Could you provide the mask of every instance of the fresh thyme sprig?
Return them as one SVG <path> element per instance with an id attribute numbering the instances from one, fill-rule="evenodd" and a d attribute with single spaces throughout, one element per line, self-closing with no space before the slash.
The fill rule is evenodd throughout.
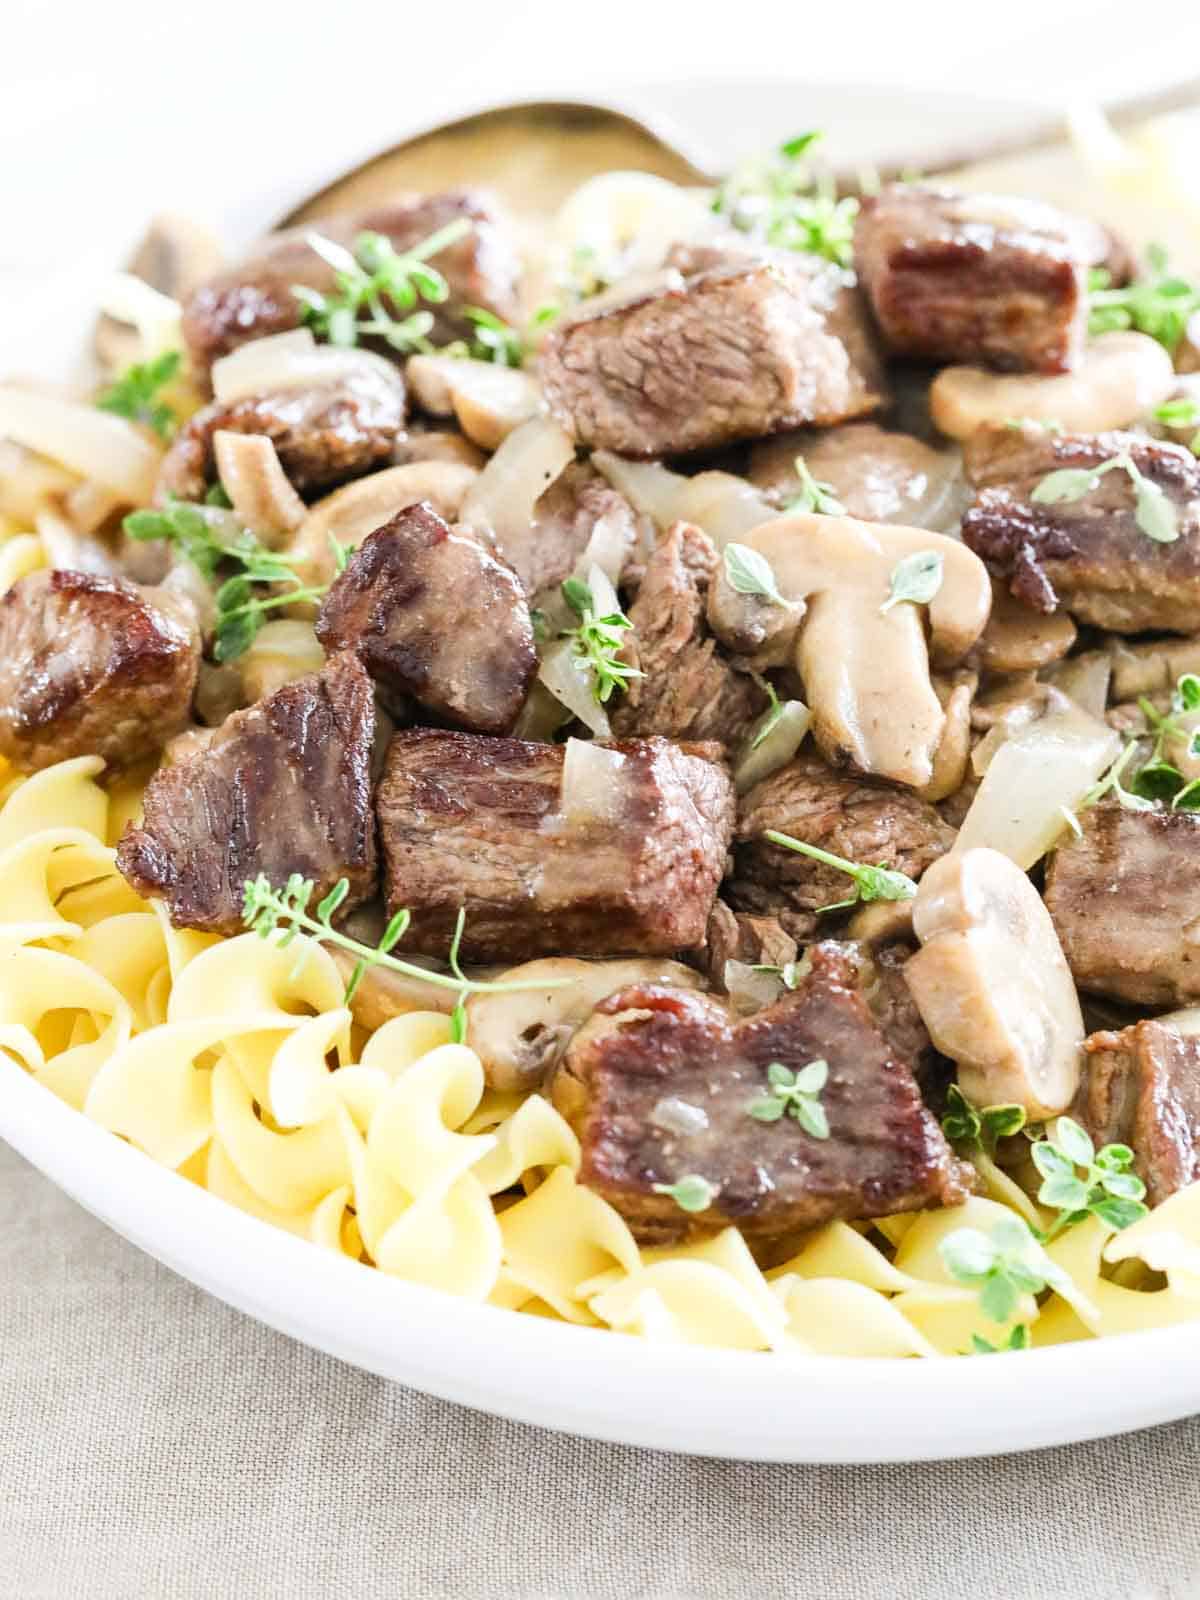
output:
<path id="1" fill-rule="evenodd" d="M 1102 476 L 1114 470 L 1124 471 L 1133 487 L 1135 500 L 1135 519 L 1144 534 L 1158 543 L 1173 543 L 1179 538 L 1178 514 L 1169 496 L 1158 483 L 1144 475 L 1128 452 L 1124 451 L 1090 468 L 1066 468 L 1053 471 L 1042 478 L 1032 490 L 1031 501 L 1041 504 L 1071 503 L 1080 500 L 1097 487 Z"/>
<path id="2" fill-rule="evenodd" d="M 314 890 L 313 882 L 294 872 L 278 891 L 264 873 L 243 883 L 243 920 L 246 927 L 265 939 L 282 930 L 281 947 L 286 947 L 301 933 L 317 942 L 343 948 L 357 959 L 346 989 L 345 1003 L 349 1004 L 367 971 L 378 965 L 436 987 L 454 990 L 459 995 L 451 1025 L 457 1037 L 465 1036 L 465 1012 L 459 1009 L 470 994 L 520 992 L 563 987 L 566 979 L 494 981 L 471 980 L 464 975 L 457 959 L 466 914 L 460 909 L 451 948 L 451 974 L 440 973 L 393 956 L 390 952 L 407 931 L 411 919 L 409 910 L 401 909 L 392 916 L 377 946 L 371 947 L 332 926 L 332 919 L 349 894 L 349 881 L 342 877 L 310 913 L 309 906 Z"/>
<path id="3" fill-rule="evenodd" d="M 600 616 L 596 616 L 594 596 L 589 585 L 573 576 L 562 584 L 562 597 L 580 619 L 577 627 L 562 630 L 561 636 L 571 640 L 576 665 L 590 673 L 594 698 L 599 703 L 606 704 L 616 689 L 625 692 L 629 681 L 643 676 L 642 672 L 620 658 L 624 633 L 632 628 L 629 618 L 619 610 Z"/>
<path id="4" fill-rule="evenodd" d="M 992 1151 L 998 1139 L 1014 1135 L 1023 1129 L 1027 1121 L 1025 1109 L 1017 1104 L 999 1104 L 981 1108 L 974 1107 L 958 1087 L 952 1084 L 947 1090 L 946 1111 L 941 1121 L 941 1127 L 947 1139 L 956 1146 L 968 1150 L 979 1149 Z"/>
<path id="5" fill-rule="evenodd" d="M 1151 245 L 1147 253 L 1147 273 L 1130 284 L 1117 288 L 1111 287 L 1111 275 L 1103 268 L 1092 269 L 1089 285 L 1089 332 L 1094 335 L 1105 332 L 1133 328 L 1156 339 L 1173 355 L 1184 337 L 1190 317 L 1200 308 L 1200 287 L 1170 272 L 1167 253 L 1163 245 Z"/>
<path id="6" fill-rule="evenodd" d="M 468 306 L 462 308 L 462 317 L 472 324 L 474 331 L 470 339 L 456 340 L 442 347 L 440 353 L 444 355 L 480 360 L 507 367 L 520 367 L 525 357 L 525 346 L 520 332 L 491 311 L 484 308 Z"/>
<path id="7" fill-rule="evenodd" d="M 989 1319 L 1001 1324 L 1010 1322 L 1024 1294 L 1036 1295 L 1047 1288 L 1071 1290 L 1070 1276 L 1051 1259 L 1023 1219 L 1016 1215 L 999 1218 L 987 1233 L 975 1228 L 961 1228 L 947 1235 L 938 1246 L 938 1254 L 955 1281 L 979 1290 L 980 1308 Z"/>
<path id="8" fill-rule="evenodd" d="M 727 581 L 736 592 L 760 597 L 782 607 L 787 603 L 778 588 L 774 572 L 768 560 L 759 552 L 750 547 L 734 542 L 725 545 L 723 553 L 724 568 Z"/>
<path id="9" fill-rule="evenodd" d="M 751 751 L 757 750 L 767 739 L 783 717 L 785 709 L 785 702 L 781 701 L 775 688 L 766 678 L 755 675 L 755 680 L 759 686 L 767 695 L 769 703 L 766 711 L 762 714 L 751 735 L 749 745 Z"/>
<path id="10" fill-rule="evenodd" d="M 1143 1181 L 1132 1171 L 1134 1151 L 1124 1144 L 1109 1144 L 1097 1151 L 1087 1131 L 1067 1116 L 1056 1119 L 1052 1131 L 1030 1146 L 1030 1155 L 1043 1180 L 1036 1197 L 1042 1205 L 1057 1209 L 1059 1214 L 1040 1238 L 1047 1243 L 1067 1228 L 1093 1215 L 1116 1230 L 1124 1229 L 1148 1214 Z"/>
<path id="11" fill-rule="evenodd" d="M 434 350 L 427 337 L 435 320 L 429 311 L 417 308 L 419 300 L 431 304 L 443 304 L 451 293 L 446 279 L 428 260 L 470 233 L 474 225 L 468 218 L 458 218 L 411 247 L 398 252 L 386 235 L 375 232 L 359 233 L 352 250 L 313 231 L 306 235 L 307 244 L 335 271 L 335 289 L 324 293 L 302 285 L 292 285 L 292 294 L 301 302 L 303 322 L 330 344 L 350 347 L 366 336 L 378 338 L 399 352 L 429 352 Z M 408 314 L 397 319 L 393 309 Z"/>
<path id="12" fill-rule="evenodd" d="M 800 492 L 784 504 L 785 512 L 808 512 L 838 517 L 847 515 L 846 508 L 837 498 L 834 485 L 814 478 L 802 454 L 794 458 L 794 467 L 800 483 Z"/>
<path id="13" fill-rule="evenodd" d="M 1013 1325 L 1007 1338 L 996 1345 L 977 1333 L 972 1333 L 972 1349 L 964 1353 L 977 1355 L 1029 1349 L 1031 1341 L 1029 1326 L 1024 1323 Z"/>
<path id="14" fill-rule="evenodd" d="M 814 175 L 807 158 L 823 134 L 812 130 L 784 142 L 769 158 L 745 162 L 720 186 L 711 204 L 714 212 L 725 217 L 735 229 L 757 235 L 770 245 L 819 255 L 844 268 L 852 262 L 854 223 L 860 205 L 855 197 L 838 198 L 833 180 L 827 174 Z"/>
<path id="15" fill-rule="evenodd" d="M 766 830 L 764 837 L 776 845 L 803 854 L 820 863 L 847 874 L 855 882 L 856 894 L 849 898 L 818 908 L 819 912 L 833 911 L 876 900 L 901 901 L 914 898 L 917 888 L 915 882 L 904 873 L 881 864 L 872 866 L 857 864 L 781 832 Z"/>
<path id="16" fill-rule="evenodd" d="M 811 1137 L 821 1140 L 829 1139 L 830 1131 L 827 1114 L 819 1097 L 828 1080 L 829 1068 L 825 1059 L 819 1057 L 795 1072 L 779 1062 L 771 1062 L 767 1067 L 768 1093 L 752 1102 L 747 1108 L 748 1114 L 760 1122 L 775 1122 L 789 1114 Z"/>
<path id="17" fill-rule="evenodd" d="M 97 408 L 149 426 L 164 440 L 170 439 L 178 424 L 177 414 L 158 395 L 178 375 L 182 360 L 181 351 L 170 349 L 148 362 L 132 364 L 107 388 L 98 395 L 95 402 Z"/>
<path id="18" fill-rule="evenodd" d="M 1134 811 L 1153 810 L 1153 801 L 1138 795 L 1123 785 L 1123 775 L 1137 749 L 1137 740 L 1130 740 L 1100 779 L 1085 792 L 1075 808 L 1077 812 L 1089 808 L 1110 793 L 1123 808 Z"/>

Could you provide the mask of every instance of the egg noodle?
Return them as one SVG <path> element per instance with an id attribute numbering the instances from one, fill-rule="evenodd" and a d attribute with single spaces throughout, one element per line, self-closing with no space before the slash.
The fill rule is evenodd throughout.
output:
<path id="1" fill-rule="evenodd" d="M 116 870 L 112 843 L 140 805 L 136 783 L 101 787 L 99 758 L 79 758 L 6 783 L 0 817 L 0 1048 L 52 1093 L 189 1181 L 250 1214 L 397 1278 L 518 1311 L 665 1340 L 774 1352 L 899 1357 L 955 1354 L 971 1349 L 973 1335 L 999 1345 L 1013 1326 L 1026 1324 L 1034 1346 L 1173 1324 L 1200 1317 L 1200 1184 L 1184 1189 L 1119 1236 L 1093 1216 L 1059 1235 L 1047 1252 L 1070 1280 L 1041 1303 L 1026 1294 L 1006 1326 L 988 1320 L 974 1291 L 953 1281 L 937 1245 L 956 1228 L 988 1229 L 1013 1212 L 1038 1225 L 1049 1218 L 986 1155 L 976 1158 L 986 1195 L 954 1208 L 860 1224 L 832 1223 L 812 1232 L 795 1256 L 763 1271 L 736 1228 L 684 1247 L 639 1249 L 618 1211 L 577 1181 L 580 1147 L 569 1126 L 542 1096 L 486 1090 L 479 1058 L 466 1044 L 452 1044 L 447 1016 L 414 1010 L 366 1035 L 343 1005 L 343 983 L 327 950 L 301 937 L 286 948 L 251 933 L 228 939 L 172 928 L 161 907 L 139 900 Z"/>

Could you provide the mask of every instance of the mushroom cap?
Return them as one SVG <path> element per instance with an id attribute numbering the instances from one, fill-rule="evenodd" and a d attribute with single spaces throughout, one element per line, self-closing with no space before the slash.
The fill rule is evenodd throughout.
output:
<path id="1" fill-rule="evenodd" d="M 485 361 L 450 356 L 415 355 L 407 363 L 406 376 L 415 399 L 422 409 L 436 416 L 455 416 L 467 437 L 488 451 L 495 451 L 511 431 L 537 413 L 541 405 L 541 391 L 534 377 L 522 370 Z"/>
<path id="2" fill-rule="evenodd" d="M 1084 1025 L 1077 992 L 1048 911 L 1024 872 L 1001 853 L 981 847 L 953 853 L 933 864 L 923 876 L 913 908 L 913 926 L 922 946 L 903 969 L 911 992 L 936 1048 L 956 1061 L 961 1090 L 975 1105 L 1018 1103 L 1033 1120 L 1060 1113 L 1072 1103 L 1079 1083 Z"/>

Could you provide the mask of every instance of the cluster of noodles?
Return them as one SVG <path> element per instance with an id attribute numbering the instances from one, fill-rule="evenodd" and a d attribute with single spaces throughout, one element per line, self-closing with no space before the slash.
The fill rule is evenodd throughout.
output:
<path id="1" fill-rule="evenodd" d="M 364 1037 L 343 1005 L 342 982 L 326 950 L 301 938 L 285 949 L 251 934 L 228 940 L 172 928 L 160 908 L 138 900 L 115 870 L 112 842 L 139 806 L 138 786 L 100 787 L 100 761 L 84 757 L 7 784 L 0 817 L 0 1051 L 69 1104 L 225 1202 L 382 1272 L 478 1301 L 654 1338 L 755 1350 L 860 1356 L 929 1356 L 964 1352 L 976 1334 L 998 1344 L 1008 1331 L 983 1316 L 975 1292 L 952 1281 L 937 1250 L 940 1240 L 960 1226 L 987 1228 L 1002 1214 L 1045 1220 L 1021 1189 L 985 1159 L 980 1167 L 989 1195 L 960 1208 L 816 1230 L 793 1258 L 763 1272 L 735 1228 L 688 1247 L 640 1249 L 617 1211 L 577 1181 L 580 1149 L 571 1129 L 543 1097 L 487 1091 L 476 1053 L 451 1041 L 447 1017 L 414 1011 Z M 1013 1321 L 1029 1324 L 1034 1345 L 1177 1323 L 1200 1315 L 1200 1188 L 1197 1184 L 1118 1236 L 1093 1219 L 1066 1231 L 1049 1249 L 1071 1280 L 1070 1291 L 1020 1302 Z"/>

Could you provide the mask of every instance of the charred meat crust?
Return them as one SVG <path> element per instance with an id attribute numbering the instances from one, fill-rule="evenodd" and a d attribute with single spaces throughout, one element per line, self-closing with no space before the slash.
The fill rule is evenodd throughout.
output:
<path id="1" fill-rule="evenodd" d="M 716 550 L 706 535 L 694 525 L 677 522 L 649 558 L 637 598 L 629 611 L 636 664 L 645 676 L 630 681 L 626 695 L 611 717 L 617 737 L 661 736 L 673 739 L 714 740 L 730 747 L 737 745 L 766 705 L 766 696 L 752 678 L 736 671 L 721 654 L 705 623 L 708 589 L 719 563 Z"/>
<path id="2" fill-rule="evenodd" d="M 22 577 L 0 599 L 0 753 L 23 770 L 35 770 L 81 755 L 101 755 L 112 769 L 130 765 L 157 752 L 187 721 L 200 659 L 200 640 L 194 617 L 169 596 L 124 581 L 61 568 Z"/>
<path id="3" fill-rule="evenodd" d="M 342 915 L 372 895 L 376 878 L 375 822 L 371 806 L 370 760 L 375 719 L 374 696 L 369 677 L 353 653 L 345 653 L 328 662 L 320 673 L 290 683 L 254 706 L 230 716 L 206 748 L 194 756 L 159 770 L 145 791 L 143 824 L 127 829 L 118 847 L 117 866 L 137 893 L 165 900 L 173 925 L 229 935 L 242 931 L 243 884 L 262 872 L 279 888 L 293 872 L 314 880 L 314 904 L 344 875 L 351 885 Z"/>
<path id="4" fill-rule="evenodd" d="M 734 839 L 734 868 L 726 894 L 735 908 L 750 913 L 776 915 L 785 929 L 803 944 L 817 931 L 819 909 L 849 898 L 855 886 L 843 873 L 764 839 L 766 831 L 781 832 L 857 863 L 888 865 L 916 879 L 953 845 L 955 833 L 931 804 L 908 792 L 862 776 L 834 771 L 817 755 L 802 754 L 748 791 L 741 799 Z"/>
<path id="5" fill-rule="evenodd" d="M 401 196 L 379 208 L 320 219 L 266 238 L 243 262 L 200 285 L 185 302 L 182 331 L 195 370 L 206 373 L 212 362 L 250 340 L 301 326 L 301 305 L 292 291 L 295 284 L 326 292 L 334 287 L 334 271 L 307 243 L 307 233 L 314 231 L 350 248 L 360 232 L 382 232 L 399 252 L 411 247 L 462 216 L 473 224 L 471 233 L 433 258 L 433 264 L 446 278 L 451 295 L 443 305 L 432 307 L 436 319 L 431 336 L 437 344 L 473 333 L 473 326 L 463 315 L 464 306 L 483 307 L 510 321 L 517 315 L 516 294 L 519 264 L 514 244 L 491 202 L 483 195 L 465 190 L 438 194 Z"/>
<path id="6" fill-rule="evenodd" d="M 407 948 L 445 956 L 460 906 L 466 910 L 463 959 L 520 960 L 567 951 L 584 957 L 629 954 L 663 955 L 700 946 L 724 865 L 734 810 L 732 787 L 715 746 L 677 746 L 660 739 L 618 742 L 611 747 L 623 757 L 609 820 L 568 824 L 560 808 L 564 746 L 416 728 L 393 738 L 377 799 L 389 909 L 413 912 Z"/>
<path id="7" fill-rule="evenodd" d="M 919 185 L 893 185 L 862 201 L 855 233 L 855 261 L 885 340 L 895 353 L 934 361 L 985 364 L 1002 370 L 1059 373 L 1070 370 L 1081 353 L 1086 330 L 1086 267 L 1104 254 L 1103 230 L 1027 201 L 965 195 L 949 189 Z"/>
<path id="8" fill-rule="evenodd" d="M 736 1225 L 751 1239 L 767 1240 L 838 1218 L 856 1219 L 963 1202 L 971 1188 L 971 1169 L 956 1159 L 922 1100 L 911 1072 L 892 1052 L 856 989 L 854 968 L 835 947 L 820 944 L 812 949 L 812 969 L 792 994 L 751 1018 L 736 1023 L 712 997 L 651 986 L 627 989 L 600 1003 L 593 1020 L 578 1034 L 552 1079 L 551 1098 L 579 1135 L 584 1155 L 579 1178 L 622 1213 L 642 1241 L 659 1242 Z M 820 1098 L 831 1128 L 828 1140 L 812 1138 L 790 1115 L 764 1125 L 747 1108 L 768 1093 L 767 1066 L 776 1061 L 795 1071 L 818 1058 L 828 1061 L 829 1078 Z M 717 1189 L 709 1209 L 690 1215 L 654 1189 L 693 1174 L 703 1177 Z M 676 1120 L 663 1121 L 664 1100 L 693 1107 L 694 1131 L 679 1132 Z"/>
<path id="9" fill-rule="evenodd" d="M 860 365 L 831 325 L 843 281 L 836 269 L 816 270 L 802 263 L 751 260 L 702 271 L 682 283 L 588 313 L 585 309 L 551 335 L 543 349 L 541 375 L 550 408 L 581 444 L 639 458 L 685 453 L 769 434 L 807 422 L 832 423 L 875 410 L 883 398 L 873 361 Z"/>
<path id="10" fill-rule="evenodd" d="M 528 602 L 516 574 L 488 554 L 477 540 L 452 532 L 429 504 L 408 507 L 372 533 L 356 550 L 324 600 L 316 624 L 317 637 L 329 652 L 354 648 L 391 705 L 413 699 L 434 716 L 471 731 L 498 734 L 508 731 L 519 713 L 537 666 Z"/>
<path id="11" fill-rule="evenodd" d="M 1200 462 L 1183 447 L 1125 432 L 1088 435 L 1052 434 L 1038 427 L 1018 429 L 984 428 L 967 445 L 966 464 L 979 495 L 962 520 L 963 540 L 997 576 L 1007 580 L 1015 597 L 1046 614 L 1061 604 L 1077 618 L 1121 633 L 1150 629 L 1195 632 L 1200 596 Z M 1109 471 L 1080 499 L 1052 504 L 1034 502 L 1033 489 L 1052 470 L 1092 468 L 1120 454 L 1128 454 L 1139 472 L 1165 492 L 1177 512 L 1179 537 L 1168 544 L 1151 539 L 1137 523 L 1134 487 L 1124 470 Z"/>
<path id="12" fill-rule="evenodd" d="M 1159 1021 L 1146 1020 L 1119 1031 L 1095 1033 L 1085 1041 L 1085 1072 L 1073 1111 L 1099 1147 L 1109 1143 L 1127 1143 L 1135 1152 L 1135 1170 L 1146 1184 L 1148 1204 L 1156 1206 L 1180 1189 L 1200 1178 L 1200 1037 L 1185 1037 Z"/>
<path id="13" fill-rule="evenodd" d="M 1145 1006 L 1177 1005 L 1200 998 L 1200 815 L 1180 810 L 1131 811 L 1107 802 L 1081 812 L 1082 837 L 1063 844 L 1051 857 L 1046 877 L 1045 901 L 1078 988 Z"/>

